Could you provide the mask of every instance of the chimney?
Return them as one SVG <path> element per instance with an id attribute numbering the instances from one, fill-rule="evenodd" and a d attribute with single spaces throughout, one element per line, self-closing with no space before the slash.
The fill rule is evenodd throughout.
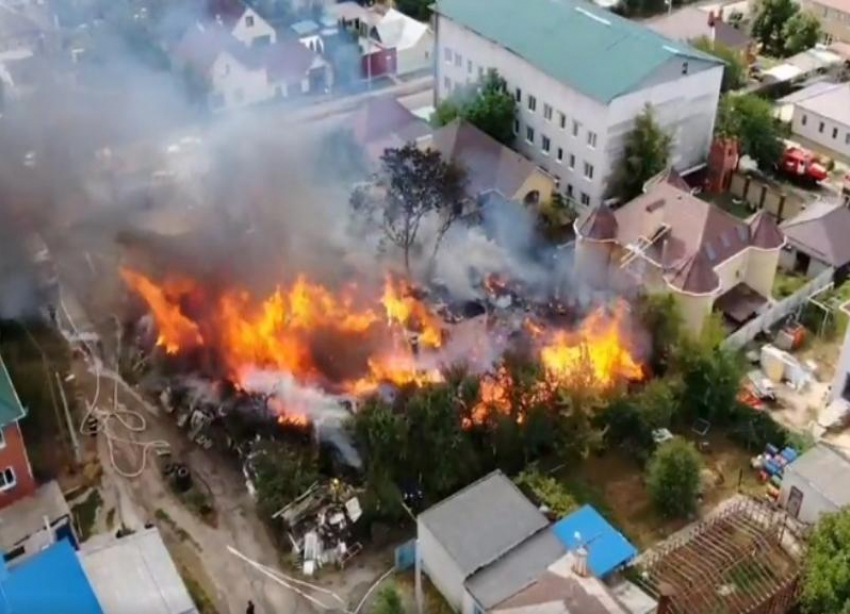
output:
<path id="1" fill-rule="evenodd" d="M 672 614 L 673 612 L 672 601 L 675 596 L 675 588 L 667 582 L 661 582 L 659 588 L 659 597 L 657 611 L 656 609 L 656 614 Z"/>
<path id="2" fill-rule="evenodd" d="M 587 565 L 588 551 L 584 546 L 579 546 L 574 553 L 574 557 L 573 572 L 580 577 L 584 578 L 588 577 L 588 563 Z"/>

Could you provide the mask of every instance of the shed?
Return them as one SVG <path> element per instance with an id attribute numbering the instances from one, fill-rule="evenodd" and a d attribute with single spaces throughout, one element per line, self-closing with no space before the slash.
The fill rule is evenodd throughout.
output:
<path id="1" fill-rule="evenodd" d="M 147 614 L 199 614 L 163 542 L 158 530 L 153 527 L 121 538 L 106 537 L 106 541 L 100 541 L 96 538 L 86 543 L 80 553 L 81 562 L 100 600 L 104 614 L 125 614 L 129 612 L 143 612 Z"/>
<path id="2" fill-rule="evenodd" d="M 781 228 L 786 237 L 787 242 L 780 259 L 780 266 L 811 277 L 815 277 L 827 268 L 833 268 L 840 279 L 850 265 L 850 243 L 847 239 L 850 234 L 850 209 L 838 203 L 817 202 L 810 205 L 796 216 L 783 223 Z"/>
<path id="3" fill-rule="evenodd" d="M 597 577 L 602 578 L 634 558 L 637 554 L 637 549 L 614 527 L 606 520 L 591 505 L 585 505 L 557 522 L 553 527 L 554 532 L 568 550 L 574 550 L 582 545 L 588 550 L 588 568 Z"/>
<path id="4" fill-rule="evenodd" d="M 780 495 L 780 501 L 790 515 L 806 523 L 815 523 L 822 514 L 838 511 L 850 504 L 850 459 L 845 453 L 834 447 L 825 443 L 819 443 L 813 448 L 800 456 L 785 468 Z"/>

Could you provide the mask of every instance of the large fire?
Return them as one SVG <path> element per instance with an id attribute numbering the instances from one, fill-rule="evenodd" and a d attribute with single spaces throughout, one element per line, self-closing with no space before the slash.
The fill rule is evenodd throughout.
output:
<path id="1" fill-rule="evenodd" d="M 279 287 L 262 301 L 241 289 L 229 289 L 216 293 L 185 277 L 158 283 L 138 272 L 122 268 L 122 279 L 146 302 L 156 326 L 156 344 L 171 356 L 200 350 L 211 354 L 228 379 L 241 388 L 248 374 L 260 369 L 285 373 L 300 385 L 359 396 L 373 393 L 382 383 L 419 386 L 444 380 L 439 366 L 444 348 L 444 323 L 418 298 L 406 282 L 387 276 L 381 297 L 363 299 L 353 286 L 334 292 L 300 275 L 288 288 Z M 600 308 L 590 314 L 574 330 L 552 330 L 542 322 L 525 319 L 522 332 L 538 350 L 548 384 L 569 382 L 574 376 L 583 375 L 582 382 L 605 388 L 622 381 L 641 379 L 644 371 L 630 348 L 625 304 L 618 304 L 611 310 Z M 491 412 L 511 415 L 508 374 L 502 367 L 481 378 L 479 400 L 464 425 L 482 424 Z M 304 425 L 307 413 L 306 409 L 270 404 L 282 424 Z"/>

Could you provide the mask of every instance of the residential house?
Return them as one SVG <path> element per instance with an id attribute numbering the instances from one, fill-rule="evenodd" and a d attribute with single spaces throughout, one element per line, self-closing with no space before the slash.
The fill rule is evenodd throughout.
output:
<path id="1" fill-rule="evenodd" d="M 5 364 L 0 356 L 0 508 L 7 506 L 22 498 L 32 494 L 36 489 L 36 485 L 19 422 L 28 414 L 20 401 Z"/>
<path id="2" fill-rule="evenodd" d="M 631 600 L 619 600 L 597 573 L 607 575 L 634 556 L 634 547 L 624 548 L 625 539 L 603 521 L 601 525 L 589 520 L 593 514 L 581 509 L 580 519 L 566 518 L 570 526 L 551 525 L 547 519 L 503 473 L 495 471 L 422 513 L 417 520 L 417 584 L 424 572 L 454 610 L 463 614 L 522 612 L 528 614 L 591 612 L 602 614 L 647 614 L 655 611 L 655 602 L 631 585 Z M 581 534 L 577 537 L 573 534 L 564 539 L 571 527 Z M 600 529 L 604 545 L 596 544 Z M 622 604 L 626 601 L 635 605 L 629 610 Z"/>
<path id="3" fill-rule="evenodd" d="M 310 93 L 323 92 L 332 85 L 332 76 L 328 64 L 316 53 L 293 39 L 280 40 L 269 44 L 247 46 L 220 24 L 197 24 L 188 30 L 174 52 L 179 63 L 200 75 L 210 86 L 210 107 L 216 110 L 230 110 L 276 99 L 290 98 Z"/>
<path id="4" fill-rule="evenodd" d="M 787 240 L 785 247 L 781 254 L 779 263 L 782 268 L 813 278 L 826 269 L 834 269 L 836 284 L 846 279 L 850 263 L 850 209 L 838 203 L 816 202 L 811 204 L 798 214 L 781 225 L 781 229 Z"/>
<path id="5" fill-rule="evenodd" d="M 108 535 L 95 536 L 82 545 L 79 555 L 80 562 L 102 608 L 104 614 L 125 614 L 132 612 L 147 614 L 200 614 L 197 609 L 157 529 L 149 528 L 118 538 Z"/>
<path id="6" fill-rule="evenodd" d="M 337 4 L 329 8 L 330 14 L 336 18 L 344 29 L 355 35 L 363 58 L 363 77 L 373 77 L 385 74 L 394 74 L 402 76 L 431 69 L 433 65 L 434 33 L 429 25 L 418 21 L 392 8 L 388 10 L 382 6 L 364 7 L 355 2 L 350 1 Z"/>
<path id="7" fill-rule="evenodd" d="M 686 6 L 670 13 L 648 20 L 645 24 L 652 30 L 671 39 L 683 42 L 691 42 L 701 39 L 706 39 L 711 42 L 720 44 L 745 54 L 752 44 L 752 40 L 745 27 L 740 28 L 725 21 L 722 9 L 716 13 L 712 10 L 707 10 L 702 7 Z"/>
<path id="8" fill-rule="evenodd" d="M 0 576 L 0 589 L 3 597 L 0 601 L 0 614 L 51 614 L 61 612 L 65 614 L 105 614 L 92 588 L 74 549 L 66 539 L 53 544 L 31 557 L 8 566 L 2 560 L 3 572 Z"/>
<path id="9" fill-rule="evenodd" d="M 805 523 L 815 523 L 823 514 L 835 512 L 850 505 L 850 490 L 847 486 L 850 482 L 850 459 L 845 452 L 822 441 L 787 465 L 784 470 L 779 500 L 781 504 L 791 516 Z"/>
<path id="10" fill-rule="evenodd" d="M 0 510 L 0 553 L 7 562 L 28 557 L 39 552 L 54 542 L 66 539 L 75 549 L 79 541 L 75 532 L 70 509 L 57 482 L 50 481 L 37 489 L 34 493 L 11 504 Z"/>
<path id="11" fill-rule="evenodd" d="M 714 311 L 721 312 L 730 328 L 738 328 L 754 317 L 768 305 L 784 238 L 770 214 L 759 212 L 748 223 L 691 194 L 669 180 L 659 180 L 649 183 L 646 192 L 615 211 L 601 205 L 575 221 L 576 243 L 575 267 L 578 275 L 592 285 L 641 286 L 649 291 L 670 292 L 677 298 L 686 326 L 699 333 L 706 318 Z"/>
<path id="12" fill-rule="evenodd" d="M 627 137 L 633 128 L 635 119 L 650 104 L 661 127 L 672 136 L 671 164 L 683 171 L 704 163 L 710 147 L 724 66 L 718 59 L 653 32 L 645 26 L 623 18 L 581 0 L 527 0 L 519 4 L 512 0 L 438 0 L 435 6 L 438 57 L 437 64 L 436 103 L 447 98 L 460 87 L 481 78 L 490 67 L 499 70 L 517 100 L 518 110 L 514 128 L 518 150 L 559 179 L 559 191 L 572 197 L 583 210 L 600 204 L 612 194 L 613 177 L 621 162 Z"/>
<path id="13" fill-rule="evenodd" d="M 530 160 L 500 143 L 464 119 L 456 119 L 434 132 L 430 146 L 439 151 L 445 160 L 454 164 L 464 171 L 469 196 L 474 198 L 489 192 L 496 192 L 510 200 L 534 206 L 544 201 L 548 201 L 557 188 L 554 178 Z"/>
<path id="14" fill-rule="evenodd" d="M 774 116 L 783 122 L 791 124 L 795 109 L 797 104 L 811 97 L 819 95 L 841 85 L 831 80 L 825 79 L 823 80 L 817 80 L 778 99 L 775 104 L 774 111 Z"/>
<path id="15" fill-rule="evenodd" d="M 268 45 L 277 41 L 277 34 L 274 28 L 253 9 L 240 0 L 206 0 L 206 15 L 212 22 L 221 26 L 229 34 L 246 47 Z"/>
<path id="16" fill-rule="evenodd" d="M 850 161 L 850 83 L 844 83 L 807 97 L 795 103 L 791 125 L 793 133 L 823 150 L 830 155 L 839 157 L 846 161 Z"/>
<path id="17" fill-rule="evenodd" d="M 801 0 L 801 6 L 819 18 L 825 42 L 828 43 L 837 42 L 850 43 L 850 0 Z"/>
<path id="18" fill-rule="evenodd" d="M 415 115 L 392 95 L 386 95 L 369 99 L 356 111 L 351 120 L 352 132 L 355 141 L 365 153 L 369 161 L 376 169 L 379 165 L 381 157 L 386 149 L 402 147 L 408 143 L 421 144 L 430 139 L 431 131 L 429 124 Z"/>

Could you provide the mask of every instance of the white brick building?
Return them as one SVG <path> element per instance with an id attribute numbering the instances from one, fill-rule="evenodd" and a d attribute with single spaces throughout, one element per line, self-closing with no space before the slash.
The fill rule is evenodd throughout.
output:
<path id="1" fill-rule="evenodd" d="M 713 132 L 723 67 L 718 60 L 581 0 L 438 0 L 436 5 L 437 43 L 437 102 L 444 99 L 460 86 L 473 83 L 490 68 L 497 68 L 518 100 L 515 147 L 559 179 L 561 193 L 586 206 L 599 204 L 610 195 L 612 177 L 622 157 L 625 136 L 631 131 L 635 117 L 650 103 L 660 124 L 673 137 L 672 165 L 682 171 L 705 162 Z"/>

